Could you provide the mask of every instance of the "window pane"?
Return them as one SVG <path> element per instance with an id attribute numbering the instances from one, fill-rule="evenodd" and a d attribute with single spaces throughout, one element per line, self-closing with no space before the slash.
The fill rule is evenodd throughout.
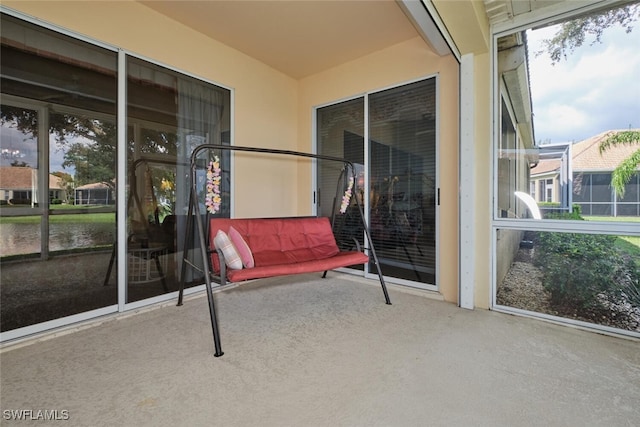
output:
<path id="1" fill-rule="evenodd" d="M 39 188 L 40 184 L 39 175 L 37 127 L 35 125 L 38 120 L 38 110 L 5 104 L 0 105 L 1 122 L 0 145 L 0 167 L 1 175 L 0 202 L 2 207 L 27 208 L 35 208 L 39 205 L 43 190 Z"/>
<path id="2" fill-rule="evenodd" d="M 318 154 L 345 158 L 355 165 L 358 178 L 353 192 L 358 198 L 359 203 L 363 206 L 364 182 L 364 98 L 360 98 L 317 109 L 317 132 Z M 343 166 L 340 162 L 322 161 L 317 161 L 318 188 L 316 193 L 318 197 L 318 215 L 332 217 L 337 184 Z M 352 201 L 344 215 L 337 215 L 334 231 L 338 245 L 344 250 L 350 249 L 353 245 L 353 238 L 363 244 L 364 240 L 364 232 L 361 221 L 356 205 Z M 351 268 L 363 270 L 363 265 L 358 265 Z"/>
<path id="3" fill-rule="evenodd" d="M 499 229 L 497 243 L 497 286 L 496 303 L 499 305 L 640 333 L 640 237 L 613 235 L 605 235 Z"/>
<path id="4" fill-rule="evenodd" d="M 50 111 L 50 123 L 74 123 L 73 127 L 59 127 L 50 134 L 50 169 L 56 178 L 55 183 L 49 187 L 50 219 L 49 247 L 51 251 L 75 251 L 81 248 L 95 250 L 99 248 L 111 249 L 115 241 L 116 232 L 115 209 L 115 188 L 117 131 L 113 116 L 109 119 L 100 119 L 88 113 Z"/>
<path id="5" fill-rule="evenodd" d="M 2 182 L 4 187 L 6 169 L 17 180 L 8 188 L 3 188 L 3 196 L 12 206 L 3 206 L 0 224 L 1 244 L 2 294 L 1 323 L 3 331 L 19 328 L 116 304 L 117 300 L 116 271 L 110 261 L 115 235 L 115 199 L 113 189 L 116 174 L 115 151 L 116 77 L 117 53 L 35 26 L 2 13 L 2 78 L 1 85 L 3 98 L 2 115 L 2 148 L 9 158 L 2 158 Z M 82 193 L 84 186 L 105 186 L 111 189 L 106 195 L 85 200 L 75 194 Z M 14 216 L 23 207 L 33 208 L 29 216 Z M 21 203 L 12 204 L 17 195 Z M 8 191 L 13 192 L 13 197 L 6 198 Z"/>
<path id="6" fill-rule="evenodd" d="M 502 112 L 500 144 L 500 150 L 498 160 L 498 206 L 500 217 L 505 218 L 512 217 L 516 215 L 515 191 L 519 190 L 515 172 L 517 162 L 518 152 L 516 149 L 516 134 L 514 126 L 506 104 L 503 99 L 502 108 Z M 544 200 L 546 188 L 543 183 L 541 183 L 540 197 Z"/>
<path id="7" fill-rule="evenodd" d="M 537 183 L 535 199 L 544 219 L 573 219 L 574 204 L 581 206 L 583 215 L 598 216 L 602 220 L 610 221 L 633 212 L 640 206 L 638 181 L 634 179 L 625 186 L 627 195 L 615 197 L 611 174 L 623 160 L 630 158 L 638 148 L 636 143 L 626 144 L 620 142 L 638 139 L 637 119 L 640 115 L 640 104 L 636 101 L 640 84 L 637 78 L 640 68 L 636 65 L 638 37 L 616 23 L 604 26 L 601 39 L 585 32 L 585 44 L 561 52 L 548 47 L 561 48 L 552 41 L 570 28 L 579 28 L 584 21 L 583 17 L 514 32 L 496 39 L 497 68 L 496 85 L 501 102 L 497 109 L 500 133 L 496 135 L 495 178 L 497 185 L 495 218 L 526 218 L 513 201 L 513 192 L 530 190 L 529 182 Z M 630 65 L 616 73 L 614 78 L 604 78 L 583 63 L 602 64 L 610 62 L 611 57 L 625 58 Z M 588 16 L 595 20 L 612 11 L 602 10 Z M 616 200 L 632 204 L 619 209 Z M 524 180 L 526 185 L 520 186 L 518 180 Z"/>
<path id="8" fill-rule="evenodd" d="M 0 255 L 3 258 L 17 255 L 38 254 L 41 250 L 41 230 L 39 202 L 41 195 L 38 165 L 38 144 L 37 131 L 31 124 L 38 121 L 38 112 L 32 109 L 2 104 L 0 108 L 0 112 L 2 119 L 0 133 Z"/>
<path id="9" fill-rule="evenodd" d="M 177 290 L 180 264 L 184 253 L 196 265 L 203 265 L 194 246 L 199 242 L 194 234 L 188 247 L 184 248 L 190 189 L 190 155 L 197 146 L 205 143 L 230 144 L 230 91 L 133 57 L 127 57 L 128 81 L 128 193 L 127 197 L 128 215 L 128 282 L 127 303 Z M 229 151 L 220 154 L 223 166 L 221 191 L 223 195 L 221 210 L 217 215 L 229 217 L 231 204 L 230 189 Z M 185 280 L 188 286 L 201 285 L 204 281 L 200 272 L 187 267 Z M 204 195 L 200 198 L 201 212 L 205 212 Z M 203 158 L 202 171 L 207 162 Z"/>
<path id="10" fill-rule="evenodd" d="M 37 129 L 31 124 L 37 120 L 38 111 L 31 109 L 2 104 L 0 107 L 1 111 L 2 123 L 0 145 L 0 166 L 4 168 L 13 167 L 25 167 L 34 169 L 38 169 L 38 158 Z M 9 200 L 11 195 L 3 189 L 2 200 Z M 30 185 L 28 190 L 31 190 Z"/>
<path id="11" fill-rule="evenodd" d="M 429 79 L 369 95 L 370 162 L 371 166 L 370 181 L 371 202 L 370 207 L 372 238 L 376 245 L 379 259 L 384 275 L 435 285 L 436 280 L 435 228 L 436 196 L 436 79 Z M 375 272 L 375 265 L 371 262 L 370 269 Z"/>

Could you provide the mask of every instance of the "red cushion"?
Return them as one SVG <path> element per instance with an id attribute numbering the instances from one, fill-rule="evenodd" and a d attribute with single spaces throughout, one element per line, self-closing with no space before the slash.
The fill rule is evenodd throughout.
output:
<path id="1" fill-rule="evenodd" d="M 214 218 L 210 220 L 210 242 L 219 229 L 228 232 L 231 225 L 237 230 L 248 245 L 253 255 L 255 263 L 255 268 L 269 266 L 280 266 L 284 264 L 292 264 L 325 259 L 337 255 L 339 251 L 328 218 L 324 217 L 314 218 L 278 218 L 256 219 L 240 219 Z M 213 253 L 212 258 L 213 266 L 216 273 L 220 272 L 217 254 Z"/>
<path id="2" fill-rule="evenodd" d="M 368 262 L 368 256 L 361 252 L 355 251 L 341 252 L 329 258 L 308 261 L 300 263 L 272 265 L 239 270 L 227 270 L 227 276 L 229 281 L 234 282 L 285 275 L 308 273 L 317 272 L 364 263 Z"/>
<path id="3" fill-rule="evenodd" d="M 255 264 L 251 251 L 249 247 L 240 234 L 233 226 L 230 225 L 228 235 L 232 242 L 238 254 L 242 261 L 243 266 L 246 268 L 253 268 Z"/>

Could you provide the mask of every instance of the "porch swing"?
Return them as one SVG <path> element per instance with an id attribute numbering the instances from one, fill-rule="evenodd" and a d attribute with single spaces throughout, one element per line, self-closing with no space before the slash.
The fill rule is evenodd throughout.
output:
<path id="1" fill-rule="evenodd" d="M 178 306 L 182 306 L 187 266 L 204 275 L 216 357 L 223 356 L 211 281 L 216 280 L 220 282 L 219 289 L 224 289 L 227 283 L 287 275 L 318 272 L 325 278 L 328 270 L 368 263 L 371 259 L 375 265 L 386 304 L 391 304 L 370 233 L 357 197 L 352 197 L 356 176 L 354 164 L 342 158 L 284 150 L 212 144 L 203 144 L 194 149 L 190 161 L 190 191 L 184 245 L 179 282 Z M 254 218 L 249 219 L 223 218 L 217 215 L 220 209 L 220 158 L 213 153 L 235 151 L 290 156 L 337 162 L 342 165 L 338 178 L 331 218 L 323 217 Z M 337 213 L 344 214 L 353 200 L 364 231 L 365 247 L 355 237 L 349 249 L 339 249 L 334 231 Z M 207 182 L 206 216 L 201 216 L 197 169 L 203 167 L 203 161 L 198 155 L 204 151 L 208 151 Z M 201 264 L 189 258 L 189 248 L 194 244 L 193 237 L 196 233 Z M 340 210 L 336 209 L 340 200 Z M 343 241 L 340 246 L 346 247 Z"/>

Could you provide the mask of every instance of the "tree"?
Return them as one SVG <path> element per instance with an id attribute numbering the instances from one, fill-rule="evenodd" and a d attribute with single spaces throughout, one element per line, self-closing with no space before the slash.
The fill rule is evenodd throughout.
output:
<path id="1" fill-rule="evenodd" d="M 54 137 L 57 148 L 64 151 L 64 160 L 63 167 L 74 167 L 76 171 L 76 185 L 81 185 L 97 182 L 101 182 L 111 187 L 115 185 L 117 134 L 116 123 L 93 118 L 89 110 L 86 115 L 81 114 L 61 113 L 51 112 L 48 117 L 49 126 L 48 133 Z M 177 134 L 159 130 L 141 129 L 141 140 L 137 141 L 129 140 L 127 147 L 130 153 L 139 152 L 145 154 L 162 154 L 175 159 L 177 148 Z M 38 115 L 36 111 L 24 108 L 3 105 L 0 109 L 0 125 L 10 125 L 25 134 L 37 137 L 39 132 Z M 17 163 L 11 166 L 22 166 Z"/>
<path id="2" fill-rule="evenodd" d="M 559 29 L 552 38 L 543 40 L 543 49 L 537 52 L 538 55 L 546 51 L 549 55 L 553 65 L 564 59 L 576 49 L 582 46 L 586 40 L 588 34 L 595 37 L 591 44 L 600 43 L 605 29 L 617 25 L 624 27 L 627 33 L 631 32 L 633 28 L 632 24 L 640 18 L 640 3 L 629 4 L 603 12 L 599 12 L 576 19 L 562 23 Z"/>
<path id="3" fill-rule="evenodd" d="M 543 49 L 536 54 L 540 54 L 546 51 L 549 55 L 553 64 L 560 62 L 576 49 L 583 45 L 588 35 L 594 36 L 594 40 L 590 44 L 600 43 L 605 29 L 617 25 L 623 26 L 628 34 L 632 31 L 634 22 L 640 18 L 640 2 L 635 2 L 602 12 L 601 11 L 576 19 L 562 23 L 553 37 L 542 41 Z M 637 168 L 640 163 L 640 148 L 630 156 L 619 164 L 613 172 L 611 184 L 617 196 L 624 197 L 625 186 L 637 172 Z M 640 131 L 624 131 L 610 134 L 600 145 L 601 154 L 612 146 L 640 144 Z"/>
<path id="4" fill-rule="evenodd" d="M 54 137 L 57 148 L 64 151 L 64 158 L 63 167 L 73 166 L 76 170 L 76 185 L 82 185 L 97 182 L 102 182 L 113 188 L 116 174 L 116 150 L 117 132 L 116 123 L 107 121 L 95 119 L 88 115 L 52 112 L 48 115 L 49 129 L 49 134 Z M 24 108 L 2 105 L 0 112 L 0 125 L 9 124 L 26 135 L 39 136 L 39 117 L 37 111 Z"/>
<path id="5" fill-rule="evenodd" d="M 640 147 L 635 152 L 621 162 L 612 173 L 611 184 L 615 192 L 618 197 L 623 197 L 625 192 L 625 186 L 638 171 L 638 166 L 640 166 Z M 610 134 L 606 139 L 602 141 L 599 147 L 601 154 L 612 147 L 622 145 L 640 145 L 640 131 L 630 130 L 628 131 L 623 131 Z"/>
<path id="6" fill-rule="evenodd" d="M 58 139 L 57 144 L 65 146 L 63 167 L 74 166 L 76 174 L 75 178 L 77 186 L 98 182 L 103 183 L 113 189 L 115 188 L 117 128 L 115 123 L 90 119 L 86 125 L 76 127 L 85 131 L 75 133 L 67 132 L 62 139 Z M 77 120 L 77 117 L 65 115 L 68 120 Z"/>
<path id="7" fill-rule="evenodd" d="M 73 177 L 69 174 L 65 172 L 60 171 L 56 171 L 51 173 L 51 175 L 56 176 L 59 180 L 61 187 L 65 190 L 66 198 L 65 202 L 69 202 L 69 198 L 73 195 L 74 182 Z"/>

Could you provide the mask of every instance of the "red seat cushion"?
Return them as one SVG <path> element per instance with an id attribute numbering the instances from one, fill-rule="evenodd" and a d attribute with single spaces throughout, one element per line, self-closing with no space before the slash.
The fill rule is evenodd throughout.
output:
<path id="1" fill-rule="evenodd" d="M 299 274 L 324 271 L 351 265 L 362 264 L 368 262 L 368 256 L 361 252 L 355 251 L 341 252 L 329 258 L 308 261 L 299 263 L 272 265 L 239 270 L 227 270 L 227 278 L 232 282 L 236 282 L 246 280 L 264 278 L 285 275 Z"/>
<path id="2" fill-rule="evenodd" d="M 220 228 L 227 233 L 231 225 L 237 230 L 248 245 L 253 255 L 256 267 L 228 272 L 229 279 L 233 281 L 244 280 L 248 278 L 268 277 L 278 275 L 327 270 L 348 265 L 361 264 L 368 261 L 367 256 L 359 252 L 344 252 L 351 255 L 343 255 L 336 257 L 340 252 L 337 246 L 328 217 L 316 218 L 307 218 L 234 219 L 216 218 L 210 219 L 210 241 Z M 218 255 L 213 252 L 212 257 L 213 268 L 216 273 L 220 271 Z M 319 262 L 328 259 L 332 261 Z"/>

